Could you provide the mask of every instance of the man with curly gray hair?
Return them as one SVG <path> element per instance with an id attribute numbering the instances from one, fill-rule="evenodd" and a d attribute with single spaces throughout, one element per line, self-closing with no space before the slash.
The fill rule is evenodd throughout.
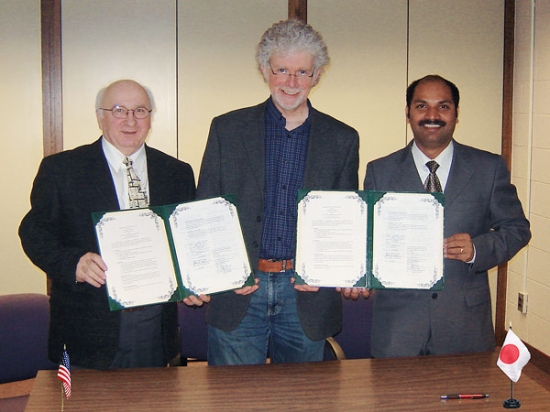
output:
<path id="1" fill-rule="evenodd" d="M 327 66 L 330 62 L 330 58 L 328 54 L 328 50 L 319 32 L 315 31 L 312 27 L 298 20 L 290 20 L 275 24 L 264 33 L 257 47 L 256 58 L 258 64 L 258 68 L 262 73 L 262 67 L 269 67 L 269 60 L 273 54 L 285 54 L 291 51 L 306 51 L 314 57 L 314 70 L 321 70 Z"/>
<path id="2" fill-rule="evenodd" d="M 208 358 L 209 365 L 249 364 L 265 363 L 268 356 L 272 363 L 318 361 L 323 359 L 325 338 L 334 335 L 341 327 L 341 295 L 334 289 L 294 284 L 294 261 L 296 249 L 297 192 L 300 188 L 322 190 L 358 190 L 358 134 L 354 129 L 335 119 L 314 109 L 308 99 L 311 89 L 316 85 L 329 60 L 327 48 L 320 34 L 309 25 L 297 20 L 287 20 L 275 24 L 264 33 L 256 51 L 258 67 L 270 89 L 270 97 L 259 105 L 238 110 L 216 117 L 212 122 L 199 178 L 198 197 L 205 198 L 231 193 L 235 196 L 247 251 L 255 273 L 256 285 L 220 294 L 186 299 L 186 303 L 199 305 L 208 301 L 207 321 L 209 325 Z"/>

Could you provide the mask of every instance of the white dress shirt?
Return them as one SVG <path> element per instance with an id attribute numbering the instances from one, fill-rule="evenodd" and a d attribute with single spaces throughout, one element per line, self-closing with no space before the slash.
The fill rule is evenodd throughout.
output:
<path id="1" fill-rule="evenodd" d="M 434 159 L 432 159 L 425 155 L 418 147 L 414 141 L 411 149 L 413 157 L 417 170 L 423 184 L 425 182 L 430 172 L 426 164 L 429 160 L 434 160 L 440 165 L 436 172 L 444 192 L 449 175 L 453 157 L 454 149 L 455 148 L 452 140 L 447 147 Z"/>

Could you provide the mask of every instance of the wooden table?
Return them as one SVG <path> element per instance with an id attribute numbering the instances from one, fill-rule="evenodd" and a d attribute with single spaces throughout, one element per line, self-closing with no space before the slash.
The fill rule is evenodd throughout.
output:
<path id="1" fill-rule="evenodd" d="M 437 411 L 442 410 L 483 411 L 487 410 L 504 411 L 503 402 L 510 397 L 510 381 L 496 365 L 497 353 L 470 355 L 389 359 L 372 359 L 252 366 L 208 367 L 182 367 L 104 371 L 76 370 L 72 372 L 72 397 L 64 403 L 64 411 L 297 411 L 303 410 L 316 411 Z M 522 411 L 550 411 L 550 376 L 529 363 L 524 369 L 520 380 L 514 386 L 514 397 L 520 401 Z M 61 411 L 61 383 L 57 380 L 55 371 L 39 371 L 25 411 Z M 440 401 L 440 394 L 478 392 L 491 394 L 489 398 L 478 400 L 460 400 Z"/>

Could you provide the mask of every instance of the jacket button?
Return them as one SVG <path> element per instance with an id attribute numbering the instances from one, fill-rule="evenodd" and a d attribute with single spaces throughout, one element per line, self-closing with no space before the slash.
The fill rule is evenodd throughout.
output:
<path id="1" fill-rule="evenodd" d="M 437 299 L 438 298 L 438 294 L 437 293 L 433 293 L 432 295 L 432 299 Z"/>
<path id="2" fill-rule="evenodd" d="M 257 216 L 256 220 L 257 220 L 258 223 L 262 221 L 262 217 L 261 216 Z"/>

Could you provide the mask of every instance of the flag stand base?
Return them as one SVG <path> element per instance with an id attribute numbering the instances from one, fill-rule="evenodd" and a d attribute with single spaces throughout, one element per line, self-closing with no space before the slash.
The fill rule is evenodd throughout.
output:
<path id="1" fill-rule="evenodd" d="M 504 400 L 503 407 L 506 408 L 511 409 L 515 409 L 520 408 L 521 404 L 519 400 L 513 399 L 509 399 L 505 401 Z"/>

